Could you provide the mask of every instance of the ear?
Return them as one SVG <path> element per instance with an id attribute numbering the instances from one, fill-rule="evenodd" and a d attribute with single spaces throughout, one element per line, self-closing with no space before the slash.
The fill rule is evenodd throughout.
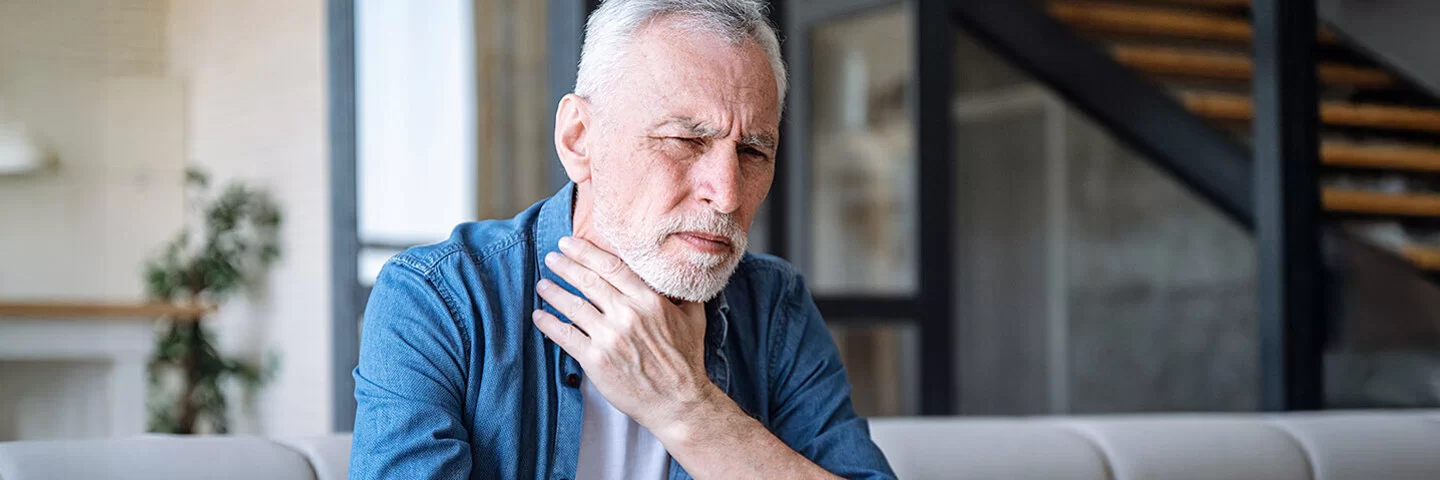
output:
<path id="1" fill-rule="evenodd" d="M 569 179 L 577 185 L 589 180 L 591 165 L 591 151 L 588 146 L 588 135 L 592 127 L 591 106 L 587 100 L 572 93 L 564 96 L 559 103 L 556 114 L 554 134 L 554 141 L 556 150 Z"/>

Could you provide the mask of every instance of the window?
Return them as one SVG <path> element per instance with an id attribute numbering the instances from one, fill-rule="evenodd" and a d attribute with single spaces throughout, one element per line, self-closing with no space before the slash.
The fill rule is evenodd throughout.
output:
<path id="1" fill-rule="evenodd" d="M 362 247 L 360 258 L 360 280 L 371 284 L 387 258 L 406 247 L 443 240 L 456 224 L 476 218 L 476 175 L 474 37 L 472 30 L 472 3 L 465 0 L 439 0 L 419 2 L 398 2 L 386 0 L 361 0 L 356 3 L 358 233 Z"/>

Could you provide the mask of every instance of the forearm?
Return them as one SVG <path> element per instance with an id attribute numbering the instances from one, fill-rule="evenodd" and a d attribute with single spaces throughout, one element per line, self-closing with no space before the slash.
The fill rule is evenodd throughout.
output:
<path id="1" fill-rule="evenodd" d="M 695 478 L 838 478 L 792 449 L 756 420 L 748 415 L 718 388 L 714 388 L 711 394 L 689 411 L 685 419 L 652 431 L 665 446 L 668 452 Z"/>

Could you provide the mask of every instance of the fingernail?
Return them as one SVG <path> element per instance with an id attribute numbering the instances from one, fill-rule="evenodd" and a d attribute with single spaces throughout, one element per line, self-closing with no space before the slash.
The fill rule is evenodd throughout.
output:
<path id="1" fill-rule="evenodd" d="M 554 252 L 550 252 L 546 255 L 544 260 L 547 265 L 553 264 L 558 258 L 558 254 Z"/>
<path id="2" fill-rule="evenodd" d="M 532 311 L 532 318 L 533 320 L 537 320 L 541 319 L 542 314 L 542 310 L 537 310 Z"/>
<path id="3" fill-rule="evenodd" d="M 537 290 L 545 291 L 551 288 L 554 283 L 547 279 L 543 279 L 537 283 Z"/>
<path id="4" fill-rule="evenodd" d="M 559 240 L 559 245 L 561 249 L 570 249 L 573 245 L 574 241 L 571 237 L 567 236 L 563 237 Z"/>

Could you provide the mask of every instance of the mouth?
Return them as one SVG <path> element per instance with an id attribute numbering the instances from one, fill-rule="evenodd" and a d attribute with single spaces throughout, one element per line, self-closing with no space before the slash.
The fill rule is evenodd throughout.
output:
<path id="1" fill-rule="evenodd" d="M 678 232 L 672 235 L 694 248 L 707 253 L 725 253 L 730 251 L 733 247 L 732 242 L 726 237 L 700 232 L 688 231 L 690 232 Z"/>

